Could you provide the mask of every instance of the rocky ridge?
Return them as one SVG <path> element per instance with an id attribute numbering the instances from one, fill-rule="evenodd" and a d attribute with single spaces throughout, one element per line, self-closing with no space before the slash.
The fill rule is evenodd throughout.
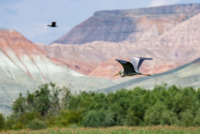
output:
<path id="1" fill-rule="evenodd" d="M 144 41 L 149 39 L 158 37 L 167 31 L 176 26 L 182 22 L 199 13 L 200 13 L 200 4 L 181 4 L 179 5 L 174 5 L 154 7 L 126 10 L 99 11 L 97 12 L 91 17 L 85 21 L 75 27 L 66 34 L 52 43 L 56 43 L 68 45 L 66 44 L 82 44 L 95 41 L 118 42 L 126 41 L 133 42 Z"/>

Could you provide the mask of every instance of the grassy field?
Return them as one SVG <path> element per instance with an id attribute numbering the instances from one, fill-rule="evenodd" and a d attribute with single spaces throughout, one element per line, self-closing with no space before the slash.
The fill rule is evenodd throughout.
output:
<path id="1" fill-rule="evenodd" d="M 152 127 L 118 127 L 100 128 L 53 128 L 42 130 L 32 131 L 28 129 L 16 131 L 4 131 L 0 133 L 3 134 L 200 134 L 200 127 L 190 127 L 186 128 L 174 126 L 156 126 Z"/>

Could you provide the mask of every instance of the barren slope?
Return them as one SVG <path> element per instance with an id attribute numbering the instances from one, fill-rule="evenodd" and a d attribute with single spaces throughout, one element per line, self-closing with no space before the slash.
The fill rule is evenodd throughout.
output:
<path id="1" fill-rule="evenodd" d="M 45 83 L 52 82 L 56 83 L 60 87 L 65 86 L 67 87 L 71 85 L 72 92 L 82 90 L 96 90 L 105 87 L 113 85 L 114 83 L 106 79 L 85 76 L 72 70 L 65 66 L 59 65 L 54 64 L 52 60 L 47 58 L 45 54 L 46 52 L 38 47 L 33 43 L 14 30 L 0 30 L 0 60 L 1 58 L 0 67 L 0 113 L 2 112 L 9 115 L 10 110 L 10 106 L 15 99 L 19 96 L 19 92 L 25 94 L 28 89 L 31 93 L 39 85 Z M 9 103 L 8 100 L 12 100 Z"/>
<path id="2" fill-rule="evenodd" d="M 90 72 L 90 76 L 98 76 L 106 78 L 112 79 L 114 74 L 118 72 L 114 70 L 118 70 L 122 69 L 121 65 L 118 63 L 116 63 L 115 58 L 120 58 L 126 60 L 130 60 L 131 57 L 151 57 L 155 60 L 151 61 L 145 61 L 141 68 L 141 71 L 145 73 L 153 73 L 151 74 L 159 73 L 175 68 L 179 66 L 190 62 L 198 58 L 199 57 L 200 49 L 200 14 L 199 14 L 184 22 L 172 29 L 162 35 L 157 39 L 153 40 L 149 40 L 148 42 L 140 42 L 134 43 L 134 45 L 128 44 L 129 48 L 126 48 L 124 44 L 122 48 L 118 50 L 119 54 L 114 57 L 102 63 L 91 73 Z M 111 72 L 111 70 L 115 71 L 115 73 L 113 72 L 106 76 L 105 72 Z M 123 54 L 119 53 L 121 52 L 125 52 Z"/>

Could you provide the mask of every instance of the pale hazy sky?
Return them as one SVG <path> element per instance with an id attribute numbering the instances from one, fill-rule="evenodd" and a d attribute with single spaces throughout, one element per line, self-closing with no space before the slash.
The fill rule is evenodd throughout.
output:
<path id="1" fill-rule="evenodd" d="M 77 0 L 0 0 L 0 29 L 13 29 L 17 31 L 23 35 L 28 39 L 35 43 L 42 43 L 49 44 L 65 34 L 75 26 L 92 16 L 94 12 L 101 10 L 129 9 L 139 8 L 146 7 L 163 5 L 176 4 L 196 3 L 200 3 L 200 0 L 136 0 Z M 51 28 L 46 26 L 46 25 L 51 23 L 52 21 L 56 21 L 59 27 L 55 28 Z"/>

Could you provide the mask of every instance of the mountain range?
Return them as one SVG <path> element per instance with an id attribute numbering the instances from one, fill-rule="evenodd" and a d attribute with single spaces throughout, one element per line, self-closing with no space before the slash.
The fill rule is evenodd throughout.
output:
<path id="1" fill-rule="evenodd" d="M 11 112 L 11 104 L 19 96 L 19 92 L 24 94 L 28 91 L 33 92 L 39 85 L 50 82 L 54 82 L 60 87 L 65 86 L 70 87 L 73 93 L 80 90 L 102 92 L 116 91 L 122 88 L 132 89 L 136 86 L 152 89 L 155 84 L 160 84 L 164 82 L 177 85 L 199 87 L 199 82 L 200 76 L 198 75 L 199 71 L 200 57 L 200 4 L 187 4 L 183 5 L 174 5 L 146 8 L 126 10 L 102 11 L 95 12 L 93 16 L 75 27 L 64 36 L 55 41 L 50 45 L 39 43 L 33 43 L 15 30 L 0 29 L 0 55 L 1 59 L 0 66 L 0 113 L 7 115 Z M 152 77 L 143 77 L 139 76 L 123 78 L 119 77 L 112 77 L 117 73 L 124 68 L 114 59 L 120 59 L 130 61 L 132 57 L 142 57 L 153 58 L 153 61 L 143 61 L 140 72 L 152 74 Z"/>
<path id="2" fill-rule="evenodd" d="M 9 108 L 14 100 L 19 96 L 19 93 L 25 94 L 28 91 L 32 92 L 40 85 L 46 83 L 52 82 L 57 84 L 57 86 L 61 87 L 65 86 L 70 88 L 72 92 L 87 91 L 91 90 L 91 91 L 103 88 L 109 86 L 116 84 L 114 82 L 102 78 L 92 77 L 86 76 L 76 72 L 76 71 L 70 69 L 66 66 L 60 65 L 56 65 L 52 60 L 48 58 L 46 52 L 38 47 L 33 43 L 25 38 L 24 36 L 17 32 L 13 30 L 9 30 L 1 29 L 0 32 L 0 60 L 1 58 L 0 67 L 0 113 L 8 114 L 11 112 Z"/>
<path id="3" fill-rule="evenodd" d="M 188 63 L 198 58 L 199 58 L 199 42 L 200 10 L 200 4 L 188 4 L 184 5 L 175 5 L 156 7 L 139 9 L 127 10 L 103 11 L 96 12 L 92 17 L 75 27 L 67 34 L 55 41 L 52 45 L 36 44 L 41 48 L 46 51 L 48 56 L 53 59 L 56 58 L 60 60 L 54 62 L 56 63 L 63 64 L 76 71 L 82 74 L 92 76 L 104 78 L 112 80 L 118 79 L 121 77 L 113 77 L 118 71 L 123 69 L 119 63 L 115 61 L 116 58 L 130 61 L 132 57 L 150 57 L 154 59 L 153 61 L 145 61 L 141 68 L 141 72 L 153 74 L 161 73 L 175 68 Z M 93 42 L 88 41 L 87 43 L 82 42 L 78 42 L 78 44 L 58 44 L 61 43 L 76 43 L 74 42 L 63 42 L 59 39 L 67 40 L 78 39 L 79 33 L 83 37 L 88 38 L 84 35 L 94 35 L 95 30 L 85 30 L 84 34 L 78 30 L 86 28 L 90 29 L 91 26 L 89 22 L 96 20 L 95 25 L 97 29 L 104 29 L 103 21 L 111 17 L 113 21 L 115 17 L 120 21 L 124 20 L 123 17 L 138 19 L 137 23 L 131 23 L 130 27 L 126 22 L 119 25 L 116 20 L 116 26 L 113 24 L 109 26 L 115 30 L 115 27 L 122 30 L 125 26 L 128 29 L 132 27 L 144 30 L 140 34 L 134 31 L 128 35 L 126 39 L 119 41 L 108 42 L 108 40 L 99 41 L 98 39 L 101 34 L 98 34 L 92 38 Z M 94 18 L 101 16 L 102 20 L 101 21 L 102 25 L 96 25 L 96 24 L 101 23 Z M 119 38 L 124 37 L 126 32 L 119 32 Z M 105 36 L 112 35 L 109 31 L 105 31 L 103 35 Z M 137 34 L 137 40 L 131 41 L 127 38 L 133 39 Z"/>
<path id="4" fill-rule="evenodd" d="M 56 40 L 51 43 L 70 44 L 82 44 L 95 41 L 118 42 L 127 41 L 132 42 L 143 41 L 158 37 L 165 32 L 169 30 L 191 17 L 199 13 L 200 13 L 200 4 L 182 4 L 180 5 L 174 5 L 154 7 L 126 10 L 99 11 L 95 12 L 93 16 L 89 18 L 75 27 L 65 35 L 60 38 Z"/>

